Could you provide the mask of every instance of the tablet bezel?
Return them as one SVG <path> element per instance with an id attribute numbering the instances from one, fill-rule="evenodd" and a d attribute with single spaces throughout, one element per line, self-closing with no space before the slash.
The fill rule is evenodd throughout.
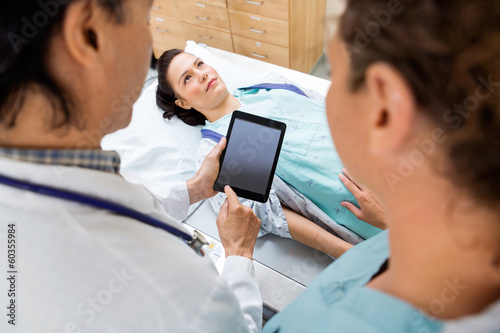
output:
<path id="1" fill-rule="evenodd" d="M 258 116 L 237 110 L 233 112 L 230 122 L 226 138 L 227 139 L 226 148 L 222 153 L 220 158 L 219 171 L 218 175 L 213 187 L 215 191 L 224 192 L 225 185 L 229 185 L 238 196 L 263 203 L 267 202 L 269 195 L 273 178 L 274 176 L 280 153 L 286 129 L 286 124 L 282 122 Z M 280 131 L 280 136 L 276 150 L 273 163 L 269 177 L 267 182 L 265 194 L 253 192 L 246 189 L 231 186 L 231 184 L 218 183 L 227 148 L 229 144 L 234 123 L 236 119 L 247 121 L 266 127 L 272 128 Z"/>

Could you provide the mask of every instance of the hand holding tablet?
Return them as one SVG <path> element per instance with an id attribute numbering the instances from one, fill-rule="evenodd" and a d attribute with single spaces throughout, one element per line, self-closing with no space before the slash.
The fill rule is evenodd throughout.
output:
<path id="1" fill-rule="evenodd" d="M 219 174 L 214 185 L 214 190 L 224 192 L 224 186 L 229 185 L 237 195 L 254 201 L 267 202 L 280 152 L 287 124 L 239 111 L 234 111 L 232 116 L 227 135 L 227 145 L 221 156 Z"/>

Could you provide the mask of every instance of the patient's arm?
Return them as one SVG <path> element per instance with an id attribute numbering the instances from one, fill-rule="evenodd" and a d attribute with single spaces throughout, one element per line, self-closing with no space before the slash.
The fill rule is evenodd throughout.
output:
<path id="1" fill-rule="evenodd" d="M 210 198 L 216 195 L 217 193 L 213 188 L 213 186 L 217 177 L 219 169 L 219 164 L 220 156 L 226 144 L 226 139 L 222 138 L 220 142 L 207 154 L 201 166 L 195 176 L 186 182 L 190 199 L 190 204 L 193 204 L 199 201 Z"/>
<path id="2" fill-rule="evenodd" d="M 387 229 L 387 216 L 385 210 L 376 197 L 370 190 L 354 182 L 352 177 L 345 167 L 343 170 L 343 174 L 339 174 L 339 178 L 347 188 L 354 196 L 360 206 L 360 208 L 350 202 L 345 201 L 340 204 L 345 207 L 355 215 L 358 219 L 368 223 L 378 228 L 383 229 Z"/>
<path id="3" fill-rule="evenodd" d="M 333 257 L 336 258 L 340 257 L 343 253 L 353 246 L 341 239 L 325 230 L 313 222 L 288 208 L 282 207 L 288 223 L 288 227 L 292 238 L 299 242 L 328 254 Z"/>

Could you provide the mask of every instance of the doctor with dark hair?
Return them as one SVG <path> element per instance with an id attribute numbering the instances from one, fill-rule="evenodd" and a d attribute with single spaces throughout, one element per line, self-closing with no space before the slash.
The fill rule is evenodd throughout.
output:
<path id="1" fill-rule="evenodd" d="M 227 257 L 221 278 L 208 257 L 203 255 L 201 237 L 189 233 L 178 220 L 186 217 L 189 204 L 215 195 L 212 187 L 218 172 L 218 159 L 225 145 L 225 140 L 214 149 L 198 174 L 186 182 L 170 184 L 157 199 L 142 187 L 125 181 L 119 174 L 120 160 L 116 153 L 102 151 L 99 144 L 103 136 L 127 126 L 131 118 L 132 105 L 141 92 L 152 52 L 152 40 L 148 24 L 152 0 L 21 0 L 0 3 L 0 239 L 8 240 L 8 268 L 4 256 L 0 267 L 9 279 L 1 278 L 0 291 L 5 306 L 0 332 L 260 332 L 262 324 L 262 303 L 252 260 L 253 249 L 260 222 L 251 210 L 241 205 L 233 191 L 227 187 L 228 199 L 217 219 L 221 239 Z M 2 241 L 2 254 L 6 247 Z"/>

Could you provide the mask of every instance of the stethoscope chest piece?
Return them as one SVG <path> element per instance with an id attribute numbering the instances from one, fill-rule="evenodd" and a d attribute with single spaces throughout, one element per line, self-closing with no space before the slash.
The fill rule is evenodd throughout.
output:
<path id="1" fill-rule="evenodd" d="M 201 233 L 194 229 L 194 233 L 191 241 L 187 241 L 187 244 L 197 253 L 202 256 L 205 254 L 203 250 L 203 247 L 209 244 L 209 243 L 206 239 Z"/>

